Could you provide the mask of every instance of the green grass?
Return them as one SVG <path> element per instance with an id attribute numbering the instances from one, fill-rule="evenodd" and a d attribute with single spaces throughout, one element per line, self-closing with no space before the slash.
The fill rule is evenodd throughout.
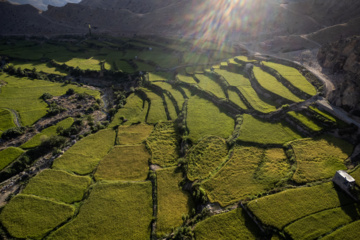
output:
<path id="1" fill-rule="evenodd" d="M 313 106 L 309 106 L 309 110 L 310 109 L 322 116 L 332 122 L 337 122 L 340 120 L 338 120 L 331 115 L 322 111 L 317 108 Z"/>
<path id="2" fill-rule="evenodd" d="M 11 236 L 18 238 L 29 238 L 33 239 L 35 238 L 39 239 L 45 236 L 47 233 L 60 224 L 64 222 L 74 214 L 74 207 L 65 204 L 52 201 L 34 196 L 19 194 L 10 201 L 1 212 L 0 219 L 3 225 Z"/>
<path id="3" fill-rule="evenodd" d="M 354 240 L 359 239 L 359 233 L 358 229 L 360 228 L 360 220 L 358 220 L 337 230 L 321 239 L 326 240 L 330 240 L 341 239 Z"/>
<path id="4" fill-rule="evenodd" d="M 155 82 L 157 83 L 152 83 L 155 84 L 157 86 L 158 86 L 164 90 L 168 91 L 173 96 L 176 101 L 179 108 L 181 111 L 184 102 L 184 98 L 180 91 L 176 90 L 178 89 L 173 88 L 171 84 L 166 82 Z"/>
<path id="5" fill-rule="evenodd" d="M 156 70 L 154 66 L 150 65 L 149 64 L 138 61 L 135 62 L 138 67 L 137 69 L 138 71 L 153 72 Z"/>
<path id="6" fill-rule="evenodd" d="M 195 236 L 196 240 L 225 239 L 257 239 L 261 236 L 259 234 L 260 230 L 258 228 L 241 208 L 238 208 L 229 212 L 212 216 L 197 224 L 194 229 Z"/>
<path id="7" fill-rule="evenodd" d="M 159 123 L 156 125 L 154 130 L 148 138 L 147 140 L 147 144 L 149 148 L 152 155 L 151 162 L 152 164 L 156 164 L 162 166 L 162 167 L 173 166 L 177 164 L 177 160 L 179 157 L 179 148 L 180 148 L 179 144 L 180 140 L 176 132 L 175 128 L 174 123 L 170 122 L 166 122 L 162 123 Z"/>
<path id="8" fill-rule="evenodd" d="M 27 149 L 36 147 L 40 145 L 42 141 L 43 140 L 52 136 L 54 136 L 58 135 L 56 131 L 58 127 L 62 127 L 65 129 L 70 128 L 74 121 L 73 118 L 70 117 L 56 124 L 41 131 L 42 132 L 37 134 L 28 141 L 22 145 L 20 147 L 24 149 Z"/>
<path id="9" fill-rule="evenodd" d="M 147 150 L 144 144 L 139 145 L 128 146 L 117 146 L 112 149 L 109 154 L 104 157 L 101 161 L 98 166 L 95 174 L 95 178 L 97 181 L 102 180 L 128 180 L 135 181 L 146 180 L 148 175 L 149 167 L 148 163 L 150 158 L 150 155 Z"/>
<path id="10" fill-rule="evenodd" d="M 174 74 L 167 72 L 161 72 L 151 73 L 150 71 L 149 76 L 149 80 L 150 82 L 157 81 L 163 81 L 172 80 L 173 77 L 171 76 Z"/>
<path id="11" fill-rule="evenodd" d="M 152 125 L 142 124 L 136 124 L 138 125 L 124 126 L 119 126 L 116 140 L 116 144 L 121 145 L 128 145 L 139 144 L 145 141 L 151 133 L 152 132 L 154 128 Z"/>
<path id="12" fill-rule="evenodd" d="M 299 121 L 311 130 L 317 132 L 322 130 L 322 127 L 318 125 L 306 116 L 303 114 L 297 112 L 291 111 L 287 113 L 287 114 L 293 118 Z"/>
<path id="13" fill-rule="evenodd" d="M 39 119 L 46 115 L 47 105 L 40 97 L 47 92 L 54 96 L 59 96 L 65 94 L 68 89 L 71 88 L 80 93 L 85 92 L 98 98 L 100 98 L 100 93 L 97 91 L 79 87 L 72 85 L 63 85 L 63 84 L 40 80 L 32 80 L 25 78 L 18 78 L 4 74 L 0 75 L 2 81 L 4 81 L 8 83 L 1 88 L 0 99 L 0 108 L 7 108 L 16 110 L 19 114 L 23 125 L 27 126 L 31 125 Z"/>
<path id="14" fill-rule="evenodd" d="M 114 146 L 115 138 L 115 132 L 111 128 L 106 130 L 102 130 L 81 140 L 74 145 L 68 150 L 66 151 L 64 155 L 54 161 L 53 168 L 65 170 L 74 172 L 80 174 L 88 174 L 92 172 L 98 164 L 103 157 L 108 154 L 109 150 Z"/>
<path id="15" fill-rule="evenodd" d="M 224 77 L 231 87 L 232 86 L 237 86 L 235 87 L 243 86 L 247 86 L 245 87 L 251 86 L 249 79 L 244 76 L 244 75 L 227 71 L 228 70 L 219 69 L 215 69 L 215 72 Z"/>
<path id="16" fill-rule="evenodd" d="M 244 114 L 243 119 L 243 124 L 241 125 L 240 134 L 238 140 L 245 142 L 255 143 L 262 144 L 282 144 L 289 141 L 301 138 L 301 136 L 297 133 L 291 129 L 285 124 L 281 122 L 279 123 L 269 123 L 256 118 L 248 114 Z"/>
<path id="17" fill-rule="evenodd" d="M 269 67 L 274 69 L 286 79 L 295 87 L 310 95 L 316 95 L 316 90 L 314 86 L 309 82 L 307 80 L 298 70 L 292 67 L 286 66 L 284 65 L 271 62 L 267 62 L 263 61 L 263 64 Z"/>
<path id="18" fill-rule="evenodd" d="M 351 177 L 352 175 L 355 180 L 357 185 L 360 186 L 360 167 L 357 167 L 355 170 L 350 173 Z"/>
<path id="19" fill-rule="evenodd" d="M 150 60 L 154 62 L 159 66 L 163 68 L 169 68 L 174 67 L 178 65 L 179 57 L 170 53 L 168 53 L 160 49 L 152 47 L 152 49 L 151 51 L 147 50 L 141 51 L 138 56 L 141 59 L 148 61 L 150 61 Z"/>
<path id="20" fill-rule="evenodd" d="M 263 101 L 256 92 L 251 86 L 247 87 L 243 86 L 245 87 L 240 87 L 239 89 L 244 96 L 250 104 L 254 109 L 260 112 L 267 113 L 269 113 L 276 110 L 275 103 L 267 102 Z"/>
<path id="21" fill-rule="evenodd" d="M 204 54 L 199 53 L 195 52 L 185 52 L 183 56 L 183 63 L 188 64 L 208 64 L 210 61 L 210 59 Z"/>
<path id="22" fill-rule="evenodd" d="M 192 76 L 182 75 L 183 74 L 180 74 L 176 75 L 176 78 L 180 81 L 191 84 L 195 84 L 197 83 Z"/>
<path id="23" fill-rule="evenodd" d="M 177 112 L 173 102 L 171 100 L 169 96 L 165 94 L 164 93 L 164 98 L 166 103 L 170 118 L 172 119 L 170 120 L 176 120 L 178 116 L 177 117 Z"/>
<path id="24" fill-rule="evenodd" d="M 232 157 L 218 173 L 208 180 L 201 184 L 205 190 L 211 202 L 217 202 L 223 207 L 237 202 L 269 190 L 274 187 L 276 183 L 283 179 L 289 179 L 290 167 L 288 163 L 284 152 L 281 148 L 267 149 L 267 150 L 255 147 L 244 147 L 236 146 Z"/>
<path id="25" fill-rule="evenodd" d="M 16 147 L 9 147 L 5 149 L 0 151 L 0 170 L 4 169 L 7 166 L 14 161 L 24 153 L 24 150 L 21 149 Z"/>
<path id="26" fill-rule="evenodd" d="M 182 225 L 182 216 L 185 215 L 190 214 L 193 204 L 191 200 L 191 197 L 188 192 L 183 191 L 178 185 L 183 179 L 181 172 L 176 173 L 176 168 L 175 167 L 171 168 L 163 169 L 156 171 L 157 179 L 158 209 L 157 220 L 157 236 L 162 236 L 171 232 L 172 228 L 175 228 Z"/>
<path id="27" fill-rule="evenodd" d="M 299 102 L 304 101 L 295 95 L 287 88 L 274 77 L 268 73 L 264 71 L 259 67 L 254 67 L 253 70 L 255 77 L 258 81 L 261 86 L 267 90 L 276 94 L 284 98 L 293 102 Z"/>
<path id="28" fill-rule="evenodd" d="M 30 179 L 30 181 L 22 193 L 31 195 L 35 195 L 41 197 L 50 198 L 67 203 L 71 203 L 81 201 L 87 188 L 88 188 L 91 182 L 91 178 L 79 176 L 62 171 L 48 169 L 41 172 L 33 178 Z"/>
<path id="29" fill-rule="evenodd" d="M 256 62 L 256 60 L 251 60 L 246 56 L 239 56 L 235 57 L 236 59 L 246 62 Z"/>
<path id="30" fill-rule="evenodd" d="M 137 94 L 133 93 L 127 98 L 127 102 L 123 108 L 119 109 L 117 113 L 114 116 L 113 121 L 109 124 L 109 128 L 111 128 L 121 124 L 128 125 L 132 125 L 130 124 L 141 122 L 145 122 L 145 118 L 148 110 L 148 105 L 147 101 L 144 102 Z M 123 118 L 127 120 L 124 124 L 122 120 L 120 119 Z"/>
<path id="31" fill-rule="evenodd" d="M 77 67 L 78 67 L 83 70 L 87 70 L 87 69 L 91 70 L 100 71 L 100 60 L 96 59 L 95 59 L 92 57 L 86 59 L 82 58 L 74 58 L 64 63 L 68 66 L 76 68 Z M 111 70 L 111 65 L 107 63 L 105 63 L 105 69 L 109 70 L 110 68 Z"/>
<path id="32" fill-rule="evenodd" d="M 331 182 L 311 187 L 302 187 L 294 189 L 286 190 L 282 192 L 251 201 L 248 205 L 248 207 L 263 224 L 272 226 L 281 229 L 288 224 L 296 220 L 321 211 L 345 205 L 352 203 L 352 199 L 340 190 L 336 190 L 332 182 Z"/>
<path id="33" fill-rule="evenodd" d="M 28 62 L 21 61 L 17 61 L 13 63 L 13 64 L 16 69 L 20 67 L 22 70 L 27 69 L 32 70 L 35 68 L 37 72 L 43 72 L 49 74 L 54 74 L 64 76 L 68 75 L 67 74 L 66 72 L 58 68 L 54 67 L 52 67 L 49 63 L 45 63 L 36 61 Z"/>
<path id="34" fill-rule="evenodd" d="M 201 74 L 195 74 L 196 78 L 200 81 L 198 84 L 199 87 L 203 89 L 212 93 L 219 98 L 226 98 L 225 94 L 223 90 L 219 84 L 209 77 Z"/>
<path id="35" fill-rule="evenodd" d="M 10 128 L 16 127 L 16 126 L 14 122 L 13 116 L 11 112 L 12 111 L 10 111 L 6 109 L 0 109 L 0 131 L 4 131 Z"/>
<path id="36" fill-rule="evenodd" d="M 204 179 L 210 176 L 226 159 L 228 152 L 226 141 L 223 139 L 215 136 L 211 136 L 203 139 L 193 147 L 191 149 L 186 156 L 188 160 L 187 172 L 187 176 L 190 181 L 194 181 L 198 179 Z"/>
<path id="37" fill-rule="evenodd" d="M 323 137 L 325 138 L 309 139 L 303 139 L 292 142 L 291 144 L 296 160 L 296 171 L 292 179 L 298 183 L 303 183 L 333 177 L 337 170 L 345 170 L 347 169 L 344 161 L 351 155 L 353 148 L 351 144 L 343 140 L 328 136 Z"/>
<path id="38" fill-rule="evenodd" d="M 231 90 L 229 90 L 228 93 L 229 96 L 229 100 L 233 102 L 241 108 L 245 110 L 248 109 L 247 107 L 236 92 Z"/>
<path id="39" fill-rule="evenodd" d="M 137 183 L 121 182 L 113 183 L 99 183 L 95 184 L 88 198 L 80 208 L 79 213 L 74 219 L 51 234 L 48 239 L 69 239 L 126 239 L 128 240 L 149 239 L 150 235 L 150 225 L 152 218 L 152 191 L 150 182 Z"/>
<path id="40" fill-rule="evenodd" d="M 325 234 L 331 232 L 336 229 L 340 227 L 348 224 L 356 220 L 360 219 L 359 205 L 351 204 L 351 205 L 340 207 L 327 210 L 308 216 L 297 221 L 291 224 L 284 229 L 287 234 L 293 239 L 316 239 Z"/>
<path id="41" fill-rule="evenodd" d="M 163 100 L 160 96 L 149 90 L 145 89 L 143 89 L 147 96 L 150 100 L 151 102 L 149 114 L 147 119 L 147 123 L 154 124 L 160 121 L 168 121 L 164 106 L 163 101 Z"/>
<path id="42" fill-rule="evenodd" d="M 194 96 L 189 99 L 188 103 L 187 124 L 189 131 L 189 138 L 194 144 L 201 138 L 206 135 L 213 135 L 218 136 L 224 138 L 228 138 L 233 133 L 235 121 L 230 117 L 223 112 L 211 102 L 197 96 Z"/>

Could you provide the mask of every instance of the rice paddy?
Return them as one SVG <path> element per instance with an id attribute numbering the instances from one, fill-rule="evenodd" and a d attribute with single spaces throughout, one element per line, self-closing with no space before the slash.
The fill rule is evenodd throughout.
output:
<path id="1" fill-rule="evenodd" d="M 150 109 L 146 122 L 150 124 L 154 124 L 160 121 L 166 121 L 168 120 L 164 106 L 163 100 L 160 96 L 149 90 L 145 89 L 143 89 L 150 101 L 151 102 Z"/>
<path id="2" fill-rule="evenodd" d="M 119 126 L 118 129 L 116 141 L 117 146 L 118 145 L 128 145 L 139 144 L 145 141 L 151 133 L 152 132 L 154 128 L 152 125 L 142 124 L 135 124 L 137 125 L 125 126 Z"/>
<path id="3" fill-rule="evenodd" d="M 169 92 L 171 95 L 176 101 L 177 105 L 179 108 L 179 110 L 181 110 L 184 102 L 184 97 L 179 90 L 175 89 L 170 83 L 164 82 L 156 82 L 155 85 L 158 86 L 164 90 Z"/>
<path id="4" fill-rule="evenodd" d="M 219 98 L 226 98 L 225 94 L 223 90 L 219 84 L 213 79 L 207 76 L 199 74 L 196 74 L 195 76 L 199 81 L 198 86 L 204 90 L 208 91 L 212 93 Z"/>
<path id="5" fill-rule="evenodd" d="M 287 114 L 290 116 L 295 119 L 308 128 L 312 131 L 317 132 L 322 130 L 322 127 L 317 124 L 310 119 L 306 116 L 304 114 L 292 111 L 288 112 Z"/>
<path id="6" fill-rule="evenodd" d="M 0 170 L 4 169 L 4 168 L 10 164 L 23 154 L 25 151 L 20 148 L 14 147 L 9 147 L 5 149 L 0 151 Z"/>
<path id="7" fill-rule="evenodd" d="M 1 137 L 1 133 L 8 129 L 15 127 L 16 127 L 11 111 L 10 111 L 6 109 L 0 109 L 0 135 Z"/>

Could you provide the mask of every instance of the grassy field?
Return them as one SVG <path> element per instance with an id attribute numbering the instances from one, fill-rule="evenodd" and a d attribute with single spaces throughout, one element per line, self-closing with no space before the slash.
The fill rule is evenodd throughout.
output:
<path id="1" fill-rule="evenodd" d="M 113 183 L 99 183 L 95 184 L 88 198 L 80 208 L 78 216 L 51 234 L 48 239 L 114 239 L 127 239 L 131 240 L 146 239 L 150 238 L 150 223 L 152 219 L 152 194 L 150 182 L 137 183 L 121 182 Z"/>
<path id="2" fill-rule="evenodd" d="M 199 223 L 195 226 L 194 231 L 196 240 L 225 239 L 259 239 L 259 232 L 260 232 L 258 228 L 241 208 L 236 209 L 226 213 L 220 214 L 210 217 Z"/>
<path id="3" fill-rule="evenodd" d="M 98 166 L 95 174 L 95 178 L 97 181 L 102 180 L 126 180 L 137 181 L 146 180 L 148 175 L 149 167 L 148 163 L 151 156 L 148 152 L 144 144 L 139 145 L 128 146 L 117 146 L 112 149 L 109 154 L 105 156 L 103 160 L 101 160 Z"/>
<path id="4" fill-rule="evenodd" d="M 1 212 L 0 219 L 3 225 L 12 236 L 17 238 L 38 239 L 43 237 L 51 230 L 71 217 L 74 213 L 74 207 L 65 204 L 52 201 L 34 196 L 19 194 L 11 200 Z"/>
<path id="5" fill-rule="evenodd" d="M 289 141 L 300 138 L 302 137 L 297 133 L 291 129 L 285 124 L 280 122 L 281 123 L 271 123 L 265 122 L 250 115 L 244 113 L 243 119 L 243 123 L 240 130 L 240 134 L 238 140 L 245 142 L 257 143 L 262 144 L 282 144 Z"/>
<path id="6" fill-rule="evenodd" d="M 46 115 L 47 105 L 40 97 L 47 92 L 54 96 L 59 96 L 65 94 L 68 89 L 71 88 L 80 93 L 85 92 L 98 98 L 100 97 L 100 93 L 97 91 L 79 87 L 72 85 L 64 85 L 60 83 L 56 83 L 40 80 L 32 80 L 25 78 L 19 78 L 11 76 L 2 73 L 0 76 L 3 81 L 7 82 L 7 84 L 1 88 L 0 99 L 0 108 L 7 108 L 16 110 L 19 114 L 23 125 L 27 126 L 31 125 L 40 118 Z"/>
<path id="7" fill-rule="evenodd" d="M 16 147 L 9 147 L 5 149 L 0 151 L 0 170 L 4 169 L 7 166 L 19 157 L 24 153 L 24 150 L 21 149 Z"/>
<path id="8" fill-rule="evenodd" d="M 223 90 L 219 84 L 209 77 L 202 74 L 195 74 L 196 78 L 200 81 L 198 84 L 198 86 L 204 90 L 208 91 L 212 93 L 219 98 L 226 98 L 225 94 Z"/>
<path id="9" fill-rule="evenodd" d="M 322 116 L 332 122 L 337 122 L 340 121 L 331 115 L 322 111 L 317 108 L 313 106 L 309 106 L 309 110 L 310 109 Z"/>
<path id="10" fill-rule="evenodd" d="M 195 84 L 197 83 L 194 79 L 193 77 L 185 75 L 179 74 L 175 76 L 177 77 L 176 78 L 180 81 L 191 84 Z"/>
<path id="11" fill-rule="evenodd" d="M 145 122 L 145 118 L 148 110 L 148 105 L 147 101 L 144 102 L 137 94 L 133 93 L 127 98 L 127 102 L 126 104 L 123 108 L 119 109 L 117 113 L 115 115 L 112 122 L 109 124 L 109 128 L 112 128 L 118 125 L 119 125 L 123 124 L 122 118 L 126 119 L 127 120 L 124 124 L 125 125 L 130 125 L 134 123 L 143 122 Z"/>
<path id="12" fill-rule="evenodd" d="M 267 90 L 293 102 L 299 102 L 304 101 L 301 99 L 295 95 L 287 88 L 274 77 L 268 73 L 264 71 L 259 67 L 254 67 L 253 70 L 255 77 L 258 81 L 261 86 Z"/>
<path id="13" fill-rule="evenodd" d="M 250 59 L 246 56 L 238 56 L 234 58 L 237 59 L 241 61 L 248 62 L 256 62 L 256 60 L 252 60 Z"/>
<path id="14" fill-rule="evenodd" d="M 121 145 L 128 145 L 139 144 L 145 141 L 151 133 L 152 132 L 154 128 L 152 125 L 142 124 L 136 124 L 138 125 L 124 126 L 119 126 L 118 129 L 116 141 L 116 144 Z"/>
<path id="15" fill-rule="evenodd" d="M 37 134 L 28 141 L 22 145 L 20 147 L 24 149 L 27 149 L 36 147 L 40 145 L 42 141 L 49 137 L 58 135 L 56 131 L 56 130 L 58 127 L 62 127 L 65 129 L 69 128 L 73 123 L 74 122 L 73 118 L 70 117 L 56 124 L 41 131 L 42 132 Z"/>
<path id="16" fill-rule="evenodd" d="M 293 239 L 316 239 L 327 233 L 331 232 L 336 229 L 340 227 L 348 224 L 356 220 L 360 219 L 359 205 L 355 204 L 351 204 L 351 205 L 339 207 L 319 212 L 301 219 L 291 224 L 284 229 L 287 234 Z"/>
<path id="17" fill-rule="evenodd" d="M 2 133 L 3 132 L 10 128 L 16 127 L 15 123 L 14 122 L 13 116 L 11 112 L 12 111 L 10 111 L 6 109 L 0 109 L 0 137 Z"/>
<path id="18" fill-rule="evenodd" d="M 81 140 L 74 145 L 68 150 L 66 151 L 64 155 L 56 159 L 53 164 L 53 168 L 58 169 L 70 171 L 80 174 L 88 174 L 92 172 L 98 164 L 103 157 L 108 154 L 109 150 L 114 146 L 115 140 L 115 131 L 110 129 L 100 131 Z"/>
<path id="19" fill-rule="evenodd" d="M 231 90 L 228 91 L 229 96 L 229 100 L 233 102 L 241 108 L 245 110 L 248 109 L 247 107 L 236 92 Z"/>
<path id="20" fill-rule="evenodd" d="M 295 87 L 310 95 L 316 95 L 317 92 L 314 86 L 309 82 L 306 79 L 297 69 L 287 66 L 284 65 L 271 62 L 267 62 L 263 61 L 263 64 L 269 67 L 274 69 L 286 79 Z"/>
<path id="21" fill-rule="evenodd" d="M 106 59 L 102 59 L 100 60 L 93 57 L 85 58 L 74 58 L 64 63 L 68 66 L 76 68 L 77 67 L 81 69 L 82 70 L 89 70 L 100 71 L 100 62 Z M 105 62 L 105 69 L 109 70 L 111 69 L 111 65 Z"/>
<path id="22" fill-rule="evenodd" d="M 172 88 L 172 85 L 166 82 L 155 82 L 157 83 L 153 83 L 156 85 L 167 91 L 171 92 L 170 93 L 175 99 L 180 110 L 181 110 L 184 102 L 184 98 L 180 91 L 176 90 L 177 89 Z"/>
<path id="23" fill-rule="evenodd" d="M 318 125 L 306 116 L 303 114 L 297 112 L 291 111 L 287 113 L 288 115 L 297 120 L 303 124 L 311 130 L 317 132 L 322 130 L 322 127 Z"/>
<path id="24" fill-rule="evenodd" d="M 198 141 L 201 138 L 206 135 L 215 135 L 223 138 L 227 138 L 233 133 L 235 121 L 230 117 L 223 112 L 211 102 L 197 96 L 194 96 L 189 99 L 188 103 L 187 124 L 189 131 L 189 139 L 194 143 Z"/>
<path id="25" fill-rule="evenodd" d="M 244 86 L 251 86 L 249 79 L 244 76 L 244 75 L 227 71 L 228 70 L 219 69 L 215 69 L 215 72 L 224 77 L 231 87 L 232 86 L 237 86 L 235 87 Z"/>
<path id="26" fill-rule="evenodd" d="M 324 210 L 346 205 L 352 203 L 352 200 L 344 193 L 340 190 L 336 190 L 332 182 L 327 183 L 311 187 L 304 187 L 288 190 L 252 201 L 248 205 L 248 207 L 263 224 L 272 226 L 281 229 L 291 222 L 307 216 Z"/>
<path id="27" fill-rule="evenodd" d="M 32 177 L 30 181 L 22 193 L 26 194 L 39 196 L 41 197 L 50 198 L 67 203 L 71 203 L 81 201 L 86 190 L 89 186 L 91 182 L 91 178 L 87 177 L 79 176 L 62 171 L 48 169 L 41 172 L 33 178 Z"/>
<path id="28" fill-rule="evenodd" d="M 357 185 L 360 186 L 360 167 L 357 167 L 355 170 L 350 173 L 350 175 L 354 177 Z"/>
<path id="29" fill-rule="evenodd" d="M 149 80 L 150 82 L 157 81 L 162 81 L 173 80 L 173 78 L 172 73 L 165 72 L 161 72 L 151 73 L 150 71 L 149 76 Z"/>
<path id="30" fill-rule="evenodd" d="M 147 140 L 147 144 L 152 154 L 151 163 L 159 165 L 163 167 L 172 166 L 176 165 L 179 157 L 179 152 L 180 148 L 179 144 L 180 140 L 175 128 L 174 123 L 170 122 L 163 122 L 156 125 L 154 130 L 148 138 Z"/>
<path id="31" fill-rule="evenodd" d="M 244 147 L 236 146 L 232 157 L 218 173 L 208 180 L 201 184 L 205 190 L 211 202 L 218 202 L 222 207 L 235 203 L 248 197 L 262 193 L 274 187 L 276 183 L 283 179 L 287 179 L 290 172 L 290 167 L 288 163 L 284 152 L 281 148 L 269 149 L 266 150 L 261 148 L 253 147 Z"/>
<path id="32" fill-rule="evenodd" d="M 228 148 L 225 140 L 219 137 L 213 136 L 209 136 L 211 137 L 204 138 L 194 146 L 191 149 L 186 156 L 188 160 L 187 172 L 187 176 L 190 181 L 194 181 L 197 179 L 204 179 L 210 176 L 226 159 L 228 152 Z"/>
<path id="33" fill-rule="evenodd" d="M 164 98 L 167 105 L 167 107 L 171 120 L 176 120 L 178 116 L 177 113 L 176 109 L 173 102 L 171 100 L 169 96 L 165 94 L 164 93 Z"/>
<path id="34" fill-rule="evenodd" d="M 146 89 L 142 89 L 146 94 L 148 98 L 149 98 L 151 102 L 149 114 L 147 118 L 147 123 L 152 124 L 154 124 L 160 121 L 168 121 L 164 106 L 163 101 L 163 99 L 158 95 L 151 91 Z"/>
<path id="35" fill-rule="evenodd" d="M 49 74 L 54 74 L 62 76 L 66 76 L 67 74 L 66 72 L 58 68 L 54 67 L 53 67 L 48 63 L 39 62 L 35 61 L 28 62 L 22 61 L 15 61 L 13 64 L 16 69 L 20 67 L 23 71 L 25 69 L 32 70 L 35 68 L 37 72 L 43 72 Z"/>
<path id="36" fill-rule="evenodd" d="M 162 236 L 171 232 L 172 228 L 176 228 L 182 224 L 182 216 L 185 215 L 190 214 L 193 204 L 191 200 L 191 197 L 188 192 L 182 191 L 178 185 L 183 178 L 181 172 L 176 173 L 176 168 L 174 167 L 172 168 L 162 169 L 156 171 L 157 179 L 158 208 L 157 223 L 157 236 Z"/>
<path id="37" fill-rule="evenodd" d="M 155 48 L 153 46 L 151 51 L 147 50 L 145 50 L 139 53 L 138 57 L 143 60 L 148 61 L 152 61 L 156 63 L 159 66 L 163 68 L 169 68 L 177 66 L 179 62 L 179 58 L 178 57 L 173 55 L 158 48 Z"/>
<path id="38" fill-rule="evenodd" d="M 347 169 L 344 162 L 352 153 L 353 147 L 350 143 L 330 136 L 325 136 L 323 139 L 303 139 L 292 142 L 291 145 L 296 158 L 297 166 L 293 179 L 298 183 L 304 183 L 333 177 L 337 170 L 345 170 Z"/>
<path id="39" fill-rule="evenodd" d="M 355 240 L 359 238 L 359 234 L 358 230 L 360 227 L 360 220 L 356 221 L 339 229 L 321 239 L 326 240 L 345 239 L 351 240 Z"/>

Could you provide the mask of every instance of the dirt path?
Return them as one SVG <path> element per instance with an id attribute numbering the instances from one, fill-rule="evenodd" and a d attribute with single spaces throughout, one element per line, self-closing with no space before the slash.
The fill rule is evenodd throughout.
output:
<path id="1" fill-rule="evenodd" d="M 6 109 L 10 111 L 11 111 L 11 112 L 14 117 L 14 119 L 13 119 L 15 124 L 17 127 L 21 127 L 22 126 L 20 121 L 20 117 L 18 113 L 16 113 L 18 112 L 12 109 L 6 108 L 4 109 Z"/>
<path id="2" fill-rule="evenodd" d="M 304 18 L 306 18 L 315 24 L 320 26 L 324 28 L 328 26 L 326 26 L 324 25 L 318 22 L 318 21 L 311 17 L 307 15 L 305 15 L 303 14 L 288 8 L 288 4 L 280 4 L 280 8 L 281 7 L 287 10 L 288 11 L 300 16 Z"/>

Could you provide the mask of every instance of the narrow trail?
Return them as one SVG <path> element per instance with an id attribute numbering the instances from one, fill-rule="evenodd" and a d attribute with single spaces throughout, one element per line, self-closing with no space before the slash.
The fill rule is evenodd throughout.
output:
<path id="1" fill-rule="evenodd" d="M 18 127 L 22 127 L 20 120 L 20 118 L 19 114 L 15 110 L 7 108 L 3 108 L 11 112 L 14 117 L 13 122 L 14 120 L 15 125 Z"/>

